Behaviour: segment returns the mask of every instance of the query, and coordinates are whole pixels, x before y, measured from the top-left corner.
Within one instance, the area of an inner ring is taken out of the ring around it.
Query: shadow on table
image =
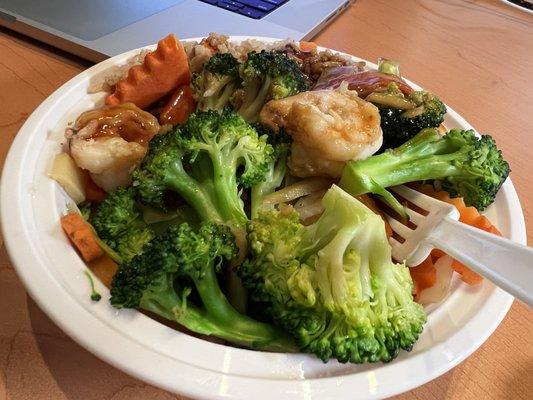
[[[129,376],[99,359],[74,342],[43,313],[32,299],[28,297],[27,302],[28,312],[36,343],[49,374],[63,395],[70,400],[82,399],[87,400],[102,400],[106,399],[121,400],[179,399],[180,398],[162,390],[155,388]],[[54,382],[43,382],[43,387],[51,386]],[[48,392],[47,397],[54,398],[54,394]]]

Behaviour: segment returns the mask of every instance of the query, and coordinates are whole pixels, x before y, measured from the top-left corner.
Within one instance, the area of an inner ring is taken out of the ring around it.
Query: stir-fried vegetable
[[[59,155],[51,173],[79,204],[60,220],[63,228],[92,271],[111,291],[111,304],[117,308],[139,308],[180,325],[194,333],[252,349],[287,352],[301,351],[325,360],[356,363],[392,361],[402,349],[411,351],[427,319],[420,303],[440,302],[449,290],[453,269],[470,285],[482,278],[436,249],[425,262],[411,270],[392,260],[389,239],[393,233],[380,208],[384,202],[402,215],[405,209],[386,188],[407,182],[430,181],[433,186],[420,189],[459,207],[462,221],[494,233],[498,232],[479,211],[491,204],[510,169],[490,136],[477,137],[473,131],[452,130],[442,137],[437,130],[447,109],[436,95],[414,90],[401,78],[399,63],[381,58],[377,70],[363,70],[363,64],[305,42],[276,45],[234,44],[224,36],[212,34],[201,42],[184,46],[171,34],[117,82],[104,107],[84,113],[67,133],[69,154]],[[92,287],[92,300],[101,297]],[[384,153],[376,155],[383,141]]]

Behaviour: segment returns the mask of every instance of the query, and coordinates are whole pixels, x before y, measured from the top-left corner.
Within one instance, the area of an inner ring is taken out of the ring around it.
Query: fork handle
[[[498,286],[529,306],[533,306],[533,249],[498,236],[467,225],[447,217],[445,217],[433,230],[426,240],[435,247],[442,250],[452,257],[491,281]]]

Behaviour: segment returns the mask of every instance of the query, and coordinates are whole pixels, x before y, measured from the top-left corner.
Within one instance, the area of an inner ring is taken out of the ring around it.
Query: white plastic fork
[[[423,215],[414,210],[407,207],[410,220],[417,228],[412,229],[389,215],[386,216],[394,232],[406,241],[402,243],[391,236],[392,256],[398,261],[406,261],[407,266],[415,266],[421,263],[429,254],[433,248],[441,249],[453,258],[459,261],[531,307],[533,303],[533,249],[459,222],[459,212],[454,206],[428,196],[405,186],[398,186],[390,189],[421,209],[427,211],[428,215]]]

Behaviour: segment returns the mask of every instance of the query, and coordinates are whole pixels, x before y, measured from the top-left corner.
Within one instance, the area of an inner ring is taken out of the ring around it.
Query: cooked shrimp
[[[68,132],[69,142],[71,155],[78,166],[83,169],[88,170],[94,182],[108,192],[119,186],[128,186],[131,182],[131,172],[138,164],[146,153],[148,142],[160,129],[159,123],[155,117],[130,103],[116,106],[108,106],[81,114],[76,121],[72,130]]]
[[[346,161],[366,158],[378,150],[382,143],[382,134],[378,109],[374,105],[359,98],[356,92],[341,88],[337,90],[325,90],[305,92],[283,99],[270,101],[263,108],[260,115],[260,121],[277,131],[283,127],[293,138],[291,157],[288,165],[293,174],[300,177],[317,176],[339,177]]]

